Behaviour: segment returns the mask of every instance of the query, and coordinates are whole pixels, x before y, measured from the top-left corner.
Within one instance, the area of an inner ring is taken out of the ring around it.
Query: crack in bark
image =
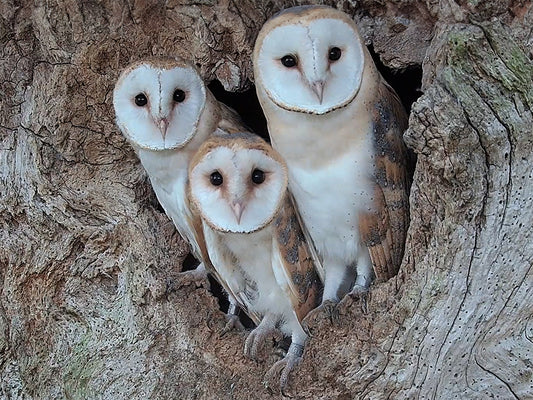
[[[474,392],[479,392],[471,386],[470,385],[468,381],[468,367],[470,364],[470,360],[472,360],[475,355],[474,356],[474,351],[479,340],[481,339],[480,336],[478,336],[471,347],[468,355],[468,361],[465,374],[465,380],[468,387]]]
[[[502,313],[507,307],[512,298],[514,298],[515,294],[520,288],[525,279],[533,267],[533,263],[527,271],[526,271],[525,275],[521,280],[521,284],[515,285],[513,289],[503,305],[495,316],[493,320],[498,321]],[[511,392],[518,400],[518,395],[517,397],[509,384],[508,384],[501,378],[495,373],[484,367],[478,362],[476,354],[474,354],[473,358],[477,365],[483,370],[491,375],[495,376],[499,380],[504,383]],[[486,338],[490,331],[489,328],[483,335],[478,337],[475,342],[471,349],[471,357],[473,351],[476,347],[478,341],[484,342]],[[527,322],[526,327],[527,329]]]
[[[7,130],[8,131],[16,131],[18,127],[8,127],[0,124],[0,128],[3,129]]]
[[[481,133],[475,125],[471,120],[469,115],[465,111],[464,115],[468,124],[476,134],[478,139],[479,144],[483,151],[485,156],[485,162],[487,170],[487,175],[491,174],[491,168],[490,157],[488,152],[483,142]],[[482,200],[481,209],[479,215],[487,217],[485,212],[489,194],[489,181],[487,176],[483,176],[484,187],[484,191]],[[503,223],[504,218],[502,218]],[[501,224],[500,227],[501,230]]]
[[[245,27],[249,29],[253,29],[254,27],[254,25],[247,24],[244,17],[242,17],[246,14],[243,14],[238,6],[236,1],[232,0],[229,1],[233,7],[235,11],[235,13],[234,14],[238,16]],[[250,18],[247,19],[251,20]],[[229,5],[228,8],[229,10]]]
[[[527,323],[526,326],[524,329],[524,337],[525,339],[533,344],[533,338],[530,338],[527,333],[526,330],[527,332]]]
[[[466,288],[465,293],[460,303],[459,308],[451,323],[450,327],[445,335],[441,345],[439,349],[435,365],[438,364],[441,357],[442,351],[443,348],[462,310],[467,297],[469,293],[468,289],[470,286],[470,276],[475,254],[477,250],[478,241],[479,235],[478,227],[476,227],[474,239],[474,244],[468,266],[466,280]],[[437,393],[440,382],[440,378],[436,383],[432,398],[433,400],[437,399]]]
[[[501,54],[495,46],[496,42],[492,36],[490,31],[486,27],[483,23],[473,23],[477,26],[482,30],[484,36],[492,51],[495,55],[501,62],[507,71],[507,73],[511,75],[518,80],[519,79],[513,69],[509,67],[507,63],[505,58],[502,58]],[[506,86],[502,81],[493,76],[497,80],[502,83],[505,88]]]
[[[494,116],[505,130],[507,135],[507,139],[510,148],[509,153],[509,160],[508,162],[509,166],[507,176],[507,180],[505,201],[505,205],[503,214],[502,219],[502,223],[500,226],[500,232],[503,225],[503,221],[505,220],[511,194],[513,184],[512,179],[512,166],[514,158],[514,154],[515,150],[514,147],[512,134],[510,129],[506,123],[501,119],[497,112],[486,99],[478,90],[474,85],[472,88],[478,95],[481,100],[491,111]],[[476,131],[481,141],[481,137],[476,129]]]
[[[501,378],[494,372],[480,364],[478,360],[477,359],[476,355],[474,355],[474,360],[477,365],[484,371],[490,375],[494,376],[497,380],[501,382],[506,387],[516,400],[521,400],[512,389],[506,381],[505,381]]]

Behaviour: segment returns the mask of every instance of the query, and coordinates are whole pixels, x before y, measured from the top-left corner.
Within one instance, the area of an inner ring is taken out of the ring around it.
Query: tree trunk
[[[116,2],[111,0],[32,3],[6,0],[0,4],[1,99],[0,272],[0,352],[1,399],[220,399],[279,398],[262,385],[263,375],[279,355],[270,347],[260,362],[249,361],[242,354],[245,333],[231,332],[220,338],[225,316],[207,285],[167,292],[167,282],[179,271],[189,250],[159,207],[143,169],[115,125],[111,95],[116,78],[126,64],[153,54],[177,54],[196,62],[207,82],[217,78],[228,91],[243,91],[253,80],[250,57],[255,37],[263,22],[281,8],[299,3],[295,1]],[[423,94],[413,105],[405,141],[418,156],[411,193],[411,221],[404,260],[399,276],[386,283],[373,286],[367,315],[354,303],[342,306],[340,323],[321,320],[306,349],[304,360],[294,373],[288,392],[300,399],[430,399],[533,399],[533,252],[532,241],[533,115],[533,7],[530,1],[400,0],[327,1],[354,16],[369,44],[387,67],[399,70],[423,65]]]

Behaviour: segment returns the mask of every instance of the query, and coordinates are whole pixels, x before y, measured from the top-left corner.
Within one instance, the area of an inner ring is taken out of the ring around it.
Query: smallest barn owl
[[[245,354],[255,357],[258,345],[266,335],[272,334],[275,327],[293,339],[286,357],[274,365],[266,376],[272,377],[282,370],[280,381],[282,390],[286,384],[290,371],[300,361],[307,336],[300,324],[304,316],[320,302],[321,284],[287,189],[287,172],[285,164],[277,152],[259,137],[248,132],[229,135],[213,135],[202,146],[191,162],[189,172],[191,198],[202,219],[207,250],[217,272],[240,302],[251,312],[262,316],[261,324],[246,339]]]

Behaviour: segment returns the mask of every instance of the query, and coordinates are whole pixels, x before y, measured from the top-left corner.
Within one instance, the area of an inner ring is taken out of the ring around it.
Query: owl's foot
[[[236,330],[241,331],[245,329],[240,321],[239,316],[239,309],[237,305],[230,303],[229,307],[228,312],[225,317],[226,317],[227,322],[224,328],[220,331],[219,336],[221,337],[223,336],[232,330]]]
[[[260,324],[251,332],[246,339],[244,349],[244,355],[252,359],[256,360],[258,354],[267,338],[271,337],[279,341],[282,340],[283,337],[280,331],[275,327],[275,323],[272,319],[267,316],[265,316]]]
[[[368,306],[369,288],[358,284],[355,284],[351,291],[343,298],[339,304],[339,308],[345,308],[349,306],[354,302],[358,300],[363,314],[368,314]]]
[[[227,322],[223,329],[220,331],[219,336],[222,337],[228,333],[233,330],[241,331],[245,330],[245,329],[237,315],[231,315],[227,314],[226,317]]]
[[[312,330],[315,329],[321,319],[327,318],[331,324],[338,323],[340,318],[338,308],[337,309],[338,303],[333,300],[324,300],[321,305],[309,312],[305,318],[302,321],[301,325],[305,332],[310,336],[312,336]]]
[[[287,396],[284,392],[288,383],[291,371],[301,362],[304,348],[304,346],[296,343],[291,343],[288,351],[285,357],[274,364],[265,375],[264,382],[265,387],[269,388],[273,388],[277,385],[273,384],[277,376],[280,376],[279,381],[279,385],[280,391],[283,396]]]
[[[203,263],[200,263],[196,269],[179,273],[176,277],[168,281],[167,282],[167,292],[171,292],[179,289],[182,287],[194,284],[203,286],[209,290],[210,286],[208,278],[208,273]]]

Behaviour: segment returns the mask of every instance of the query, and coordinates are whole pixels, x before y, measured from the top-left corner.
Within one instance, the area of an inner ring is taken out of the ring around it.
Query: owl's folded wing
[[[377,281],[384,281],[397,274],[402,260],[406,235],[409,223],[409,202],[408,195],[409,185],[407,171],[407,151],[403,142],[402,135],[407,126],[407,118],[404,110],[395,92],[383,81],[378,91],[379,100],[375,108],[374,121],[374,135],[375,157],[373,207],[373,211],[360,215],[359,226],[362,240],[368,247],[374,268]]]
[[[275,232],[273,236],[272,266],[277,282],[290,299],[293,309],[300,322],[309,312],[320,304],[323,287],[317,271],[312,252],[300,225],[296,210],[288,193],[274,221]]]

